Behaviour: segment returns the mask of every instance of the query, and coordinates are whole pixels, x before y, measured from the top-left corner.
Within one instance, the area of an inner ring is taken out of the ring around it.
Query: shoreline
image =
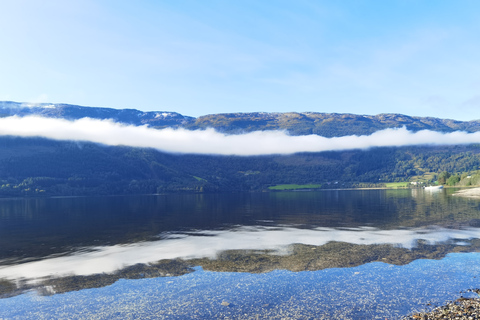
[[[428,312],[418,312],[402,318],[402,320],[406,320],[423,319],[427,320],[444,319],[478,319],[480,312],[480,298],[466,298],[462,297],[455,300],[456,301],[451,301],[441,306],[436,307],[432,310]],[[470,291],[477,292],[478,289]]]
[[[128,194],[116,194],[94,195],[56,195],[30,196],[6,197],[0,196],[0,201],[5,200],[39,199],[51,199],[74,198],[99,197],[146,196],[156,196],[179,195],[179,194],[186,195],[213,194],[236,193],[265,193],[288,192],[324,191],[353,191],[358,190],[362,191],[369,190],[423,190],[425,189],[422,187],[360,187],[354,188],[329,188],[307,189],[276,190],[266,190],[244,191],[213,192],[176,192],[154,193]],[[480,186],[460,187],[444,186],[443,189],[463,188],[451,195],[458,196],[472,198],[480,198]]]
[[[480,199],[480,187],[475,187],[475,188],[460,190],[452,194],[454,196],[464,197],[467,198]]]

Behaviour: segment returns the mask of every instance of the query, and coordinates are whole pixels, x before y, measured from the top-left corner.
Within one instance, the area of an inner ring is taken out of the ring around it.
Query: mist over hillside
[[[385,131],[385,129],[406,127],[412,132],[434,134],[432,139],[441,140],[435,145],[397,145],[395,141],[389,146],[376,145],[362,150],[359,144],[337,151],[295,152],[283,155],[271,154],[248,156],[229,155],[183,154],[162,151],[148,146],[107,145],[99,140],[68,139],[63,141],[32,136],[20,137],[15,134],[1,133],[0,138],[0,197],[30,196],[144,194],[175,192],[215,192],[270,191],[279,186],[289,185],[319,188],[384,187],[389,182],[416,182],[433,183],[445,172],[457,178],[456,183],[468,176],[470,185],[478,182],[474,179],[480,166],[480,144],[461,140],[457,145],[453,137],[477,137],[474,133],[480,131],[480,121],[459,121],[388,114],[374,116],[343,114],[303,113],[247,113],[210,115],[194,118],[171,112],[144,112],[132,109],[123,110],[85,107],[62,104],[41,104],[29,105],[12,102],[0,102],[0,113],[5,121],[12,116],[36,120],[30,116],[39,116],[50,119],[87,121],[92,137],[108,135],[94,126],[93,120],[78,120],[86,118],[101,120],[115,128],[117,123],[135,131],[138,125],[141,130],[190,132],[209,143],[208,137],[199,136],[199,132],[211,132],[203,129],[212,128],[220,135],[233,138],[251,133],[287,130],[293,139],[309,135],[337,143],[342,140],[326,139],[351,139],[358,135],[366,136],[376,132],[384,140],[393,140],[385,132],[402,132],[398,130]],[[67,126],[52,128],[64,136],[77,122],[65,122]],[[128,133],[133,140],[147,140],[146,135],[141,138]],[[7,122],[2,123],[0,130],[5,130]],[[194,135],[185,135],[185,139],[191,140]],[[29,130],[36,126],[32,121]],[[179,140],[176,144],[186,144]]]
[[[297,185],[312,185],[317,188],[384,187],[386,182],[412,181],[434,182],[440,173],[446,171],[453,173],[473,172],[480,167],[480,146],[414,147],[389,147],[331,152],[303,153],[288,155],[242,156],[184,155],[161,152],[150,148],[114,147],[86,142],[67,142],[36,138],[0,137],[0,196],[8,197],[23,196],[84,195],[146,194],[172,192],[217,192],[268,191],[271,187],[288,184]]]

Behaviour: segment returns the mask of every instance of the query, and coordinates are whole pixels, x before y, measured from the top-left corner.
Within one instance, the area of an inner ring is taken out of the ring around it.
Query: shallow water
[[[0,303],[0,319],[77,318],[276,318],[375,319],[396,318],[468,294],[461,292],[478,287],[477,277],[480,266],[480,201],[450,196],[451,190],[431,193],[420,190],[356,190],[352,191],[290,192],[249,194],[181,195],[39,199],[5,199],[0,201]]]

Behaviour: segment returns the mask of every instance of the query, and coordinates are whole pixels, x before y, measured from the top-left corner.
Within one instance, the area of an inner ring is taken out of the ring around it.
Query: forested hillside
[[[333,152],[303,153],[288,155],[248,156],[181,155],[161,152],[153,149],[125,147],[109,147],[89,142],[62,142],[38,138],[23,138],[0,135],[0,197],[29,196],[123,194],[145,194],[171,192],[217,192],[260,191],[308,188],[384,187],[393,182],[419,182],[431,184],[437,182],[450,185],[480,185],[480,149],[479,145],[446,146],[438,147],[387,147]],[[412,131],[427,130],[446,132],[460,131],[473,132],[480,131],[480,120],[465,122],[445,119],[414,117],[396,114],[364,115],[307,112],[301,113],[241,113],[206,115],[197,118],[185,116],[174,112],[144,112],[133,109],[92,108],[65,104],[28,104],[4,101],[0,103],[0,117],[17,116],[21,117],[34,115],[43,117],[73,120],[84,118],[107,119],[129,125],[144,125],[154,128],[184,128],[192,130],[211,128],[227,134],[269,130],[285,130],[292,135],[304,135],[313,134],[329,137],[353,135],[367,135],[382,129],[404,127]]]
[[[364,186],[384,186],[385,182],[404,181],[435,181],[444,171],[459,179],[474,176],[480,167],[480,149],[479,145],[446,147],[375,148],[363,151],[355,150],[337,152],[305,153],[282,156],[249,156],[174,155],[147,148],[111,147],[85,142],[61,142],[38,138],[0,137],[0,197],[21,196],[84,195],[115,194],[136,194],[174,192],[213,192],[264,191],[273,186],[287,184],[314,184],[326,188],[340,188]]]

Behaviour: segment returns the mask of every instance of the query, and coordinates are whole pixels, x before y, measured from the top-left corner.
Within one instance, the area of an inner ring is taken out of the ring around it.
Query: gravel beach
[[[480,199],[480,188],[474,188],[470,189],[467,189],[458,191],[453,194],[454,196],[458,196],[470,198],[475,198]]]
[[[480,319],[480,298],[460,298],[443,306],[437,307],[430,312],[426,313],[417,313],[407,317],[403,318],[403,320],[407,320],[422,319],[426,320],[441,319],[466,319],[470,320],[475,319]]]

